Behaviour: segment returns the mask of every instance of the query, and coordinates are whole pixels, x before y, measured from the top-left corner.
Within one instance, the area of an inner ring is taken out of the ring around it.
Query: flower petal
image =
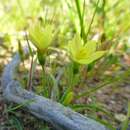
[[[87,59],[87,57],[84,59],[77,60],[78,63],[83,64],[89,64],[98,59],[102,57],[106,52],[107,51],[98,51],[94,53],[89,57]]]
[[[88,55],[89,55],[94,52],[96,51],[96,49],[97,43],[94,41],[88,41],[85,45],[86,50]]]

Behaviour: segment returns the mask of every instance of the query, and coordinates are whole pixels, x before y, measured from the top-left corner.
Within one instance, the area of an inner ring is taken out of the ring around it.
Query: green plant
[[[47,1],[39,0],[35,1],[31,0],[26,1],[24,0],[12,0],[11,4],[9,0],[1,0],[0,5],[0,20],[0,28],[2,35],[0,33],[0,46],[2,40],[6,44],[2,44],[5,50],[1,49],[0,54],[5,54],[7,48],[13,43],[13,47],[18,44],[18,48],[23,64],[25,59],[22,47],[27,44],[28,46],[31,58],[29,73],[25,78],[27,82],[27,89],[33,91],[33,90],[38,94],[59,102],[66,106],[70,107],[76,111],[86,114],[92,118],[102,123],[111,129],[114,129],[112,123],[117,123],[115,119],[112,118],[111,112],[106,111],[109,109],[98,104],[98,100],[94,99],[97,92],[104,88],[109,90],[108,86],[114,91],[128,83],[130,74],[129,65],[129,36],[130,34],[129,29],[130,25],[129,4],[129,0],[122,1],[122,0],[113,1],[99,0],[93,0],[89,1],[85,0],[79,0],[69,1],[57,0]],[[34,81],[37,75],[37,69],[37,58],[43,70],[38,70],[40,74],[38,81]],[[26,104],[22,104],[8,110],[8,112],[12,113]],[[98,112],[102,113],[113,121],[109,122],[109,120],[100,118],[98,116]],[[128,115],[126,120],[123,124],[123,130],[127,129],[128,123]],[[20,126],[20,121],[15,118],[12,121]],[[91,103],[87,101],[90,97]],[[127,57],[126,62],[124,57]],[[60,48],[64,46],[64,49]],[[21,129],[19,126],[17,129]]]
[[[50,45],[52,43],[53,37],[54,36],[53,33],[53,26],[48,24],[49,25],[45,25],[44,29],[43,27],[39,22],[33,25],[33,26],[29,28],[29,37],[30,41],[34,44],[37,49],[38,58],[39,62],[41,65],[44,73],[45,73],[44,68],[45,61],[45,57],[47,49]]]

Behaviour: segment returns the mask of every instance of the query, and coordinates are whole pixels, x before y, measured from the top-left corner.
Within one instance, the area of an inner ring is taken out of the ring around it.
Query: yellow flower
[[[92,41],[88,41],[85,45],[82,40],[78,34],[77,33],[73,39],[72,39],[67,47],[67,49],[69,53],[72,60],[80,64],[89,64],[94,61],[98,59],[103,56],[106,52],[107,51],[96,51],[96,42]]]
[[[33,25],[29,30],[29,38],[30,40],[35,46],[39,51],[44,51],[47,47],[48,49],[48,46],[52,43],[53,35],[53,26],[51,25],[47,25],[43,28],[41,25],[41,24],[38,23],[38,24]]]

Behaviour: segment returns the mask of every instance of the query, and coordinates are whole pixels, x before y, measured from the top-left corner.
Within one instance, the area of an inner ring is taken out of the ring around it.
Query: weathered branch
[[[36,116],[37,117],[52,124],[57,130],[108,130],[103,125],[95,121],[80,114],[76,112],[75,112],[69,108],[64,106],[59,103],[53,101],[44,97],[37,95],[24,89],[23,88],[20,83],[16,80],[15,81],[16,70],[20,63],[20,58],[19,54],[16,54],[11,62],[5,67],[4,72],[2,77],[2,81],[3,93],[4,97],[7,101],[12,102],[19,104],[25,103],[25,102],[29,100],[33,100],[32,102],[25,105],[25,108],[27,108],[29,112]]]

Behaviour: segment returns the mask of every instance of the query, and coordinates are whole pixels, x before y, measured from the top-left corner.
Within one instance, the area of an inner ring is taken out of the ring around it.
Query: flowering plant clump
[[[93,41],[88,41],[85,45],[84,43],[80,36],[81,35],[76,34],[73,39],[72,39],[67,47],[66,47],[68,52],[69,52],[70,57],[73,61],[78,63],[81,64],[89,64],[94,61],[102,57],[106,52],[107,51],[96,51],[97,43]]]

